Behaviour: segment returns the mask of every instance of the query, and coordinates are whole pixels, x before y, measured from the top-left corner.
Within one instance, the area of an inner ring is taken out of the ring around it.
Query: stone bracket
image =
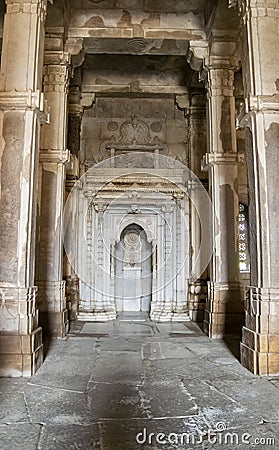
[[[82,38],[68,38],[65,44],[65,51],[69,53],[71,56],[71,63],[74,69],[75,68],[81,66],[84,61],[85,55],[84,47],[84,43]]]
[[[201,71],[202,69],[206,64],[208,60],[209,52],[208,42],[206,41],[202,41],[198,40],[200,41],[190,41],[189,47],[187,55],[187,61],[190,65],[193,70],[197,71]]]
[[[81,93],[81,99],[80,103],[82,107],[89,108],[94,104],[96,95],[94,94],[96,93]]]
[[[189,108],[190,104],[189,95],[187,94],[179,94],[181,95],[176,95],[175,99],[176,103],[180,109],[184,109],[185,110]]]

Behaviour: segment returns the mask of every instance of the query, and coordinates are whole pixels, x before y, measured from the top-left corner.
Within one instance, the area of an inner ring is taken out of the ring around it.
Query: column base
[[[44,333],[49,336],[59,338],[63,338],[67,334],[69,327],[68,312],[66,308],[65,285],[65,280],[52,282],[50,281],[37,281],[38,291],[39,322],[43,329]]]
[[[64,338],[69,330],[68,310],[64,308],[64,311],[60,312],[51,312],[41,311],[39,314],[39,322],[43,329],[44,334],[50,337],[57,338]]]
[[[241,362],[243,366],[256,375],[279,375],[279,327],[278,323],[279,311],[279,288],[270,288],[248,287],[247,292],[245,312],[246,316],[246,322],[242,332],[241,355]]]
[[[109,310],[97,311],[80,311],[77,316],[77,319],[82,321],[95,322],[105,322],[109,321],[114,320],[117,318],[117,314],[115,309],[107,309]]]
[[[41,365],[43,361],[42,328],[38,328],[29,334],[17,334],[1,332],[0,337],[0,377],[31,377]]]
[[[66,298],[67,308],[69,312],[69,320],[76,320],[77,318],[79,303],[79,279],[76,277],[66,277],[65,292]]]
[[[189,316],[192,321],[200,323],[204,321],[204,313],[207,296],[207,282],[203,280],[199,280],[189,285],[189,303],[188,301],[189,309]]]
[[[181,322],[190,321],[190,319],[188,311],[167,311],[156,309],[152,310],[151,309],[150,318],[151,320],[155,322]]]
[[[210,338],[219,339],[223,338],[226,335],[241,335],[241,330],[244,323],[244,303],[242,300],[241,291],[241,287],[239,283],[218,283],[208,282],[208,298],[206,303],[204,319],[204,331]]]

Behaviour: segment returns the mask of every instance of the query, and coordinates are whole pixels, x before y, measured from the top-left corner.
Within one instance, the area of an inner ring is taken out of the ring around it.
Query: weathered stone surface
[[[39,424],[32,424],[27,423],[23,424],[6,424],[0,425],[0,434],[1,448],[4,450],[9,450],[12,448],[16,450],[26,449],[30,450],[34,450],[38,449],[38,444],[40,439],[40,435],[43,427],[43,425]]]
[[[178,383],[172,382],[172,379],[157,385],[139,387],[142,395],[144,404],[150,418],[154,418],[180,416],[189,416],[198,414],[198,408],[192,396],[185,388],[182,382]]]
[[[89,425],[79,424],[81,425],[73,424],[70,427],[61,425],[48,425],[44,426],[40,439],[40,444],[39,448],[42,450],[67,450],[71,449],[90,450],[100,450],[99,429],[99,425],[92,423]]]
[[[0,423],[10,423],[29,422],[28,411],[25,401],[24,394],[22,393],[13,393],[5,394],[7,393],[0,393],[1,409]]]
[[[146,410],[147,408],[143,401],[141,396],[142,392],[138,387],[125,384],[119,384],[115,383],[111,384],[96,383],[90,383],[88,387],[88,405],[92,415],[98,419],[100,418],[105,419],[116,419],[120,420],[125,419],[141,418],[148,417]]]
[[[46,423],[54,425],[67,425],[69,426],[78,424],[83,425],[90,424],[93,420],[87,405],[87,396],[82,393],[78,393],[71,390],[63,389],[58,389],[46,386],[28,385],[25,390],[25,394],[30,416],[32,422],[37,423]]]
[[[250,448],[254,448],[254,439],[269,437],[278,439],[278,409],[276,378],[271,381],[254,376],[240,365],[232,352],[236,346],[236,340],[226,342],[210,340],[204,336],[185,335],[181,338],[171,338],[155,329],[155,335],[136,337],[131,333],[125,340],[117,331],[122,327],[119,323],[111,334],[97,339],[79,333],[65,340],[53,341],[48,350],[44,364],[34,377],[28,380],[5,379],[0,382],[2,413],[0,432],[2,447],[6,450],[13,448],[65,449],[132,450],[141,448],[179,450],[187,448],[203,449],[237,448],[229,442],[225,445],[226,432],[234,433],[233,438],[242,439],[243,434],[251,434]],[[212,443],[217,434],[218,440]],[[75,329],[81,330],[76,324]]]
[[[133,384],[141,383],[143,371],[141,357],[139,354],[125,351],[119,352],[114,352],[106,351],[100,355],[96,362],[90,381],[93,382],[108,382],[113,383],[113,382]]]

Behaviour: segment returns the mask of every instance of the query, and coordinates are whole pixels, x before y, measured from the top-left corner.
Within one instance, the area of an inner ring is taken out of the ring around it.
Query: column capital
[[[41,149],[39,159],[40,159],[40,163],[56,163],[56,164],[60,163],[64,164],[70,161],[70,152],[68,149],[64,150],[54,149],[50,149],[44,150],[46,149]]]
[[[208,95],[213,96],[221,96],[232,97],[234,89],[234,70],[231,68],[218,68],[212,67],[208,69],[207,82],[207,87]]]
[[[17,14],[19,13],[34,14],[40,17],[41,21],[44,22],[46,17],[47,5],[47,0],[6,0],[7,10],[6,9],[6,14]]]
[[[243,162],[244,157],[243,153],[228,152],[220,153],[215,153],[211,152],[213,153],[206,153],[202,161],[202,169],[204,170],[208,170],[208,168],[217,165],[235,165]]]
[[[68,63],[62,63],[60,64],[49,64],[44,66],[43,74],[43,78],[44,92],[67,92],[68,88],[69,78],[69,67]]]
[[[81,117],[83,114],[84,108],[85,107],[81,105],[81,91],[80,86],[74,86],[70,85],[69,87],[68,98],[68,110],[69,114],[76,115]]]
[[[270,17],[278,13],[279,8],[279,4],[278,0],[228,0],[231,4],[230,7],[237,7],[242,15],[244,22],[250,10],[253,17]]]

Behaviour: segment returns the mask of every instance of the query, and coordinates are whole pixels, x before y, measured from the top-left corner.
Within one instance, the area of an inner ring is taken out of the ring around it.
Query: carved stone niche
[[[125,121],[119,126],[117,122],[112,121],[108,123],[108,130],[117,132],[113,139],[104,142],[102,146],[105,148],[106,152],[110,151],[110,156],[113,157],[122,153],[134,151],[141,152],[151,152],[158,153],[160,152],[167,153],[167,145],[160,141],[156,133],[160,132],[162,128],[162,124],[159,122],[153,122],[150,126],[144,121],[133,116],[131,119]],[[141,166],[149,168],[154,167],[153,162],[146,157],[146,165]],[[119,160],[118,164],[121,163]]]

